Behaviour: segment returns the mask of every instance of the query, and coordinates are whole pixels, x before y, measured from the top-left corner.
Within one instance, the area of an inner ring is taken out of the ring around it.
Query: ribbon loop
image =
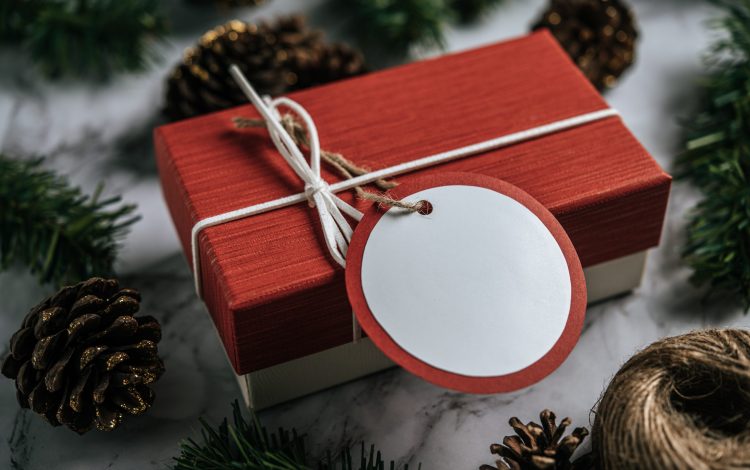
[[[280,154],[305,184],[304,193],[309,205],[317,209],[326,245],[332,258],[342,267],[346,266],[345,257],[353,230],[342,211],[358,220],[363,215],[332,192],[328,183],[320,177],[320,166],[321,152],[318,133],[312,117],[300,104],[286,97],[271,99],[267,97],[261,98],[236,66],[230,66],[230,73],[242,90],[264,119],[273,142]],[[282,119],[278,109],[282,106],[288,108],[299,117],[308,134],[310,158],[309,162],[282,124]]]

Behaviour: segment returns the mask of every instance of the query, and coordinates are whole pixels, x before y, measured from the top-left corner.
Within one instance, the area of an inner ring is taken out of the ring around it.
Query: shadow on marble
[[[154,176],[158,174],[154,151],[153,132],[155,128],[168,122],[159,111],[145,117],[132,128],[115,140],[112,145],[112,158],[104,164],[116,170],[119,169],[127,171],[139,177]]]

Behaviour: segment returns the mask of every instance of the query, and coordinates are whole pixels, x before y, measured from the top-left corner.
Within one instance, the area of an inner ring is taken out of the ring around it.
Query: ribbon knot
[[[322,178],[318,178],[317,180],[311,183],[308,183],[305,185],[304,192],[307,199],[310,207],[316,207],[315,199],[315,195],[316,195],[322,192],[330,192],[330,186]]]
[[[320,171],[321,151],[317,129],[309,113],[298,103],[286,97],[271,99],[267,97],[261,98],[236,66],[230,66],[230,73],[264,120],[272,140],[279,153],[304,183],[304,193],[310,206],[317,210],[327,248],[334,260],[344,268],[346,264],[346,254],[353,230],[344,214],[358,221],[362,218],[362,213],[335,195],[326,181],[321,178]],[[282,107],[288,108],[299,118],[308,136],[309,162],[284,126],[278,109]]]

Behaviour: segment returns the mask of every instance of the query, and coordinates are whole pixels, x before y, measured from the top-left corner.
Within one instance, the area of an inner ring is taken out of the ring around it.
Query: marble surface
[[[197,434],[199,415],[215,422],[230,411],[230,402],[239,396],[239,390],[202,304],[193,293],[190,275],[160,193],[151,146],[151,128],[160,121],[159,112],[165,74],[187,46],[205,29],[234,15],[228,11],[190,10],[177,1],[169,3],[175,34],[158,46],[163,61],[146,74],[120,77],[105,86],[80,83],[46,83],[27,70],[27,62],[8,51],[0,53],[0,150],[20,156],[48,155],[47,165],[66,172],[74,182],[90,189],[100,180],[106,180],[108,193],[122,193],[126,201],[137,202],[143,219],[133,228],[120,255],[119,269],[127,283],[143,291],[143,310],[161,319],[166,334],[160,346],[168,372],[156,386],[157,402],[147,416],[126,421],[116,433],[93,433],[80,437],[62,428],[51,428],[35,415],[17,409],[12,382],[0,379],[0,468],[29,469],[142,469],[167,467],[180,439]],[[694,191],[682,183],[675,184],[661,246],[652,251],[642,287],[631,295],[590,307],[580,342],[563,366],[539,384],[516,393],[477,397],[443,390],[395,369],[262,412],[261,417],[270,427],[293,426],[309,436],[312,451],[365,441],[377,443],[389,457],[398,458],[400,463],[422,463],[424,469],[473,468],[493,460],[487,446],[508,432],[507,419],[514,414],[525,420],[534,418],[541,409],[549,406],[584,426],[593,418],[591,410],[610,377],[633,352],[659,338],[707,326],[750,326],[750,321],[737,306],[700,303],[702,293],[686,282],[690,271],[680,264],[679,253],[683,243],[685,215],[697,198]],[[642,31],[637,65],[607,97],[639,139],[665,168],[670,168],[678,139],[678,117],[691,102],[703,52],[711,37],[704,22],[713,13],[707,6],[686,0],[633,0]],[[476,27],[448,31],[448,50],[458,50],[522,34],[544,3],[540,0],[511,0]],[[19,268],[0,274],[0,354],[7,351],[6,341],[28,308],[48,292]],[[302,2],[275,0],[262,9],[234,11],[235,17],[268,17],[279,12],[310,10],[314,23],[324,26],[335,38],[345,25],[322,12],[320,0]]]

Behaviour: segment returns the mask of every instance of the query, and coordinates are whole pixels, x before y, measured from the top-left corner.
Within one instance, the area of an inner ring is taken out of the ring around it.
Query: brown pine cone
[[[494,470],[498,469],[507,470],[588,470],[593,468],[591,454],[585,455],[571,463],[572,455],[589,433],[587,429],[582,427],[574,429],[571,434],[563,437],[566,429],[571,423],[570,418],[564,418],[558,427],[555,414],[549,410],[544,410],[539,414],[542,425],[532,422],[525,425],[516,417],[510,419],[509,423],[517,435],[504,437],[503,444],[491,444],[490,452],[502,458],[496,462],[496,466],[482,465],[479,470]]]
[[[601,90],[613,87],[623,72],[633,64],[635,52],[635,43],[638,35],[633,12],[623,0],[550,0],[550,5],[539,20],[532,26],[533,29],[548,28],[576,64],[597,89]]]
[[[278,95],[360,74],[365,71],[364,60],[361,53],[343,44],[327,44],[321,32],[307,28],[301,16],[279,18],[274,24],[263,22],[256,24],[233,21],[205,33],[196,46],[187,50],[182,63],[176,66],[167,83],[165,114],[174,120],[190,117],[247,103],[246,98],[228,72],[229,66],[236,63],[260,94]]]
[[[120,289],[115,279],[92,278],[73,286],[65,287],[33,308],[24,319],[21,328],[10,339],[10,353],[2,363],[2,374],[16,381],[17,397],[22,407],[31,409],[44,417],[53,426],[65,425],[82,435],[93,427],[109,432],[120,424],[125,414],[137,415],[146,411],[153,404],[154,394],[149,385],[157,380],[164,371],[163,363],[157,354],[157,344],[161,338],[161,329],[157,320],[149,316],[133,317],[139,308],[140,296],[136,290]]]

